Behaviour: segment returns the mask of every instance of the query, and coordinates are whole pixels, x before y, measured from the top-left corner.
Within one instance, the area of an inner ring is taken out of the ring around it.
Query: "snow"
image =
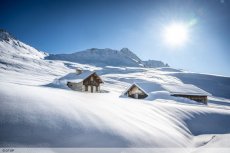
[[[96,72],[88,71],[84,71],[83,73],[79,74],[74,73],[70,73],[63,77],[58,80],[62,81],[66,80],[67,81],[65,82],[70,81],[77,83],[81,82],[89,76],[94,73]]]
[[[40,87],[23,86],[21,85],[1,84],[1,86],[9,86],[5,89],[1,89],[2,104],[1,111],[5,113],[1,115],[1,121],[5,123],[4,126],[6,128],[1,128],[1,133],[4,133],[9,130],[14,132],[10,134],[2,135],[4,142],[10,142],[11,138],[11,135],[14,136],[17,142],[34,145],[42,143],[44,139],[48,139],[47,143],[51,141],[49,145],[53,147],[59,145],[63,146],[88,147],[106,147],[110,146],[117,147],[140,146],[151,146],[152,143],[156,146],[184,146],[187,139],[177,128],[171,128],[171,126],[165,126],[165,122],[170,125],[177,121],[164,116],[168,116],[159,110],[140,103],[134,103],[129,100],[121,99],[111,94],[92,94],[69,92],[63,90],[59,90]],[[61,142],[53,142],[49,139],[54,139],[55,137],[59,137]],[[181,140],[178,142],[171,141],[170,137],[176,137]],[[163,144],[153,137],[159,137],[167,143]],[[60,144],[64,140],[68,140],[68,144]],[[20,123],[23,122],[23,129],[20,129]],[[38,142],[31,141],[35,136]],[[34,93],[30,95],[26,94],[29,92]],[[20,97],[20,101],[14,97]],[[146,137],[150,134],[152,137]],[[19,92],[22,90],[24,91],[23,93]],[[18,129],[21,133],[17,133]],[[153,118],[152,116],[157,116]]]
[[[207,92],[193,85],[189,84],[164,84],[161,86],[172,94],[176,94],[191,95],[209,96],[211,96],[211,94],[207,93]]]
[[[183,72],[183,70],[181,70],[169,67],[160,67],[162,68],[157,68],[157,70],[168,72]]]
[[[0,146],[3,147],[9,146],[14,147],[112,147],[127,147],[182,148],[195,147],[195,152],[205,152],[202,148],[229,148],[230,118],[230,100],[228,97],[230,83],[230,78],[226,77],[191,73],[180,71],[172,68],[171,70],[139,67],[111,66],[103,67],[64,61],[52,60],[45,60],[43,57],[47,55],[34,49],[20,46],[14,47],[13,38],[8,41],[0,41],[0,87]],[[126,89],[134,82],[145,82],[149,83],[168,84],[177,84],[190,83],[212,94],[208,105],[203,105],[188,99],[170,96],[169,92],[161,90],[150,92],[148,97],[142,100],[120,97],[121,93]],[[77,66],[85,71],[95,71],[100,75],[104,82],[101,89],[109,92],[99,93],[90,93],[78,92],[63,88],[59,85],[54,87],[46,85],[74,73]],[[198,81],[200,77],[203,81]]]
[[[167,91],[156,91],[149,93],[148,98],[147,96],[146,100],[154,101],[152,100],[172,100],[177,102],[175,103],[183,103],[188,105],[189,104],[193,104],[198,105],[198,103],[189,99],[180,97],[175,97],[171,96],[171,94]]]
[[[15,39],[8,34],[10,33],[4,32],[0,32],[0,50],[1,56],[16,58],[25,58],[42,59],[49,54],[42,52],[41,52],[30,46],[25,44],[26,43],[20,42],[21,41]],[[13,49],[13,53],[12,51]]]
[[[126,89],[124,93],[127,93],[130,88],[134,85],[136,86],[147,94],[149,94],[151,92],[156,91],[160,91],[164,90],[159,83],[149,82],[136,82],[133,84],[128,88]]]

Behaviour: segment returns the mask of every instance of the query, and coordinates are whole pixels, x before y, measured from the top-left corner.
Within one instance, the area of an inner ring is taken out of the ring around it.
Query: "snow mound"
[[[1,104],[0,111],[0,120],[2,124],[0,130],[1,135],[0,140],[1,146],[7,145],[13,146],[72,147],[184,147],[193,145],[193,135],[195,129],[200,134],[206,134],[207,131],[218,134],[229,133],[230,129],[229,119],[230,115],[229,110],[222,110],[194,105],[192,106],[175,104],[168,102],[162,103],[160,99],[153,102],[143,100],[139,101],[134,99],[120,98],[114,93],[91,94],[53,88],[34,86],[29,86],[6,83],[0,83],[3,88],[0,89]],[[166,93],[157,93],[161,97]],[[220,127],[210,125],[218,124]]]
[[[158,99],[165,99],[172,100],[173,98],[170,94],[169,92],[165,91],[154,91],[156,92],[151,92],[147,98],[144,99],[148,100],[152,100],[151,101]]]
[[[173,146],[178,147],[185,146],[190,142],[188,133],[185,126],[180,122],[178,117],[173,119],[167,115],[164,111],[155,107],[125,99],[121,99],[115,95],[111,94],[96,94],[82,93],[52,88],[38,87],[9,84],[0,83],[7,88],[0,88],[1,105],[0,112],[0,119],[3,124],[0,129],[1,135],[0,144],[22,145],[58,147],[112,147],[151,146],[160,147]],[[27,92],[34,93],[28,95]],[[177,141],[172,140],[176,137]],[[166,143],[161,143],[163,141]]]
[[[151,92],[147,98],[144,99],[147,100],[152,101],[161,99],[166,100],[170,100],[172,101],[168,101],[166,102],[173,103],[171,102],[176,103],[192,104],[195,105],[203,105],[200,103],[198,103],[194,101],[187,98],[179,97],[177,97],[171,96],[169,92],[167,91],[154,91],[156,92]]]

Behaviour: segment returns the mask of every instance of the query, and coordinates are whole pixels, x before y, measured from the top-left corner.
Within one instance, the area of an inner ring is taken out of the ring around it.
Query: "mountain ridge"
[[[0,30],[0,39],[1,45],[0,43],[1,54],[9,54],[9,52],[13,52],[11,54],[17,57],[21,56],[32,57],[38,59],[57,60],[61,60],[79,63],[84,64],[88,64],[98,66],[118,66],[141,67],[168,67],[168,64],[166,64],[161,61],[152,60],[144,61],[140,59],[137,55],[127,48],[122,48],[121,50],[117,50],[108,48],[103,49],[93,48],[68,54],[51,54],[44,52],[38,50],[24,43],[17,39],[11,34],[5,30],[1,29]]]
[[[41,59],[45,59],[43,58],[49,54],[38,50],[31,46],[24,43],[16,38],[11,34],[5,30],[1,29],[0,30],[0,53],[1,53],[0,57],[3,56],[10,56],[16,58],[28,58]]]
[[[123,48],[120,50],[116,50],[108,48],[102,49],[94,48],[90,48],[92,49],[88,49],[81,51],[76,52],[69,54],[48,54],[50,55],[46,57],[46,59],[53,60],[64,60],[72,62],[75,62],[83,64],[89,64],[97,66],[121,66],[140,67],[147,67],[151,68],[162,67],[169,67],[169,65],[162,62],[163,61],[151,60],[145,61],[140,59],[138,56],[127,48]]]

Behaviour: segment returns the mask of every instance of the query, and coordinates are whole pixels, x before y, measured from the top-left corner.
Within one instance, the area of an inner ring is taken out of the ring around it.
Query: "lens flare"
[[[185,44],[188,39],[188,27],[185,25],[181,23],[174,23],[170,25],[165,28],[164,33],[164,38],[167,43],[172,46],[180,46],[184,44]]]

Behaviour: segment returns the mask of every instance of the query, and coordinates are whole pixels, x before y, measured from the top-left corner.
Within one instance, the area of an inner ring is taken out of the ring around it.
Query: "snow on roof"
[[[147,94],[153,91],[159,91],[164,90],[161,86],[160,84],[151,82],[136,82],[138,83],[133,83],[137,86]]]
[[[88,77],[94,73],[95,73],[97,72],[89,71],[84,71],[80,74],[74,73],[70,73],[65,76],[59,80],[66,80],[72,82],[78,83],[81,82]]]
[[[128,87],[126,91],[123,93],[127,93],[129,89],[130,91],[131,87],[135,85],[136,86],[148,95],[148,93],[152,92],[153,91],[160,91],[164,90],[161,86],[160,84],[152,82],[136,82],[132,84],[132,85]]]
[[[207,92],[199,88],[198,87],[191,84],[162,84],[162,87],[166,90],[170,92],[171,94],[175,94],[190,95],[200,95],[205,96],[212,95]]]
[[[169,94],[174,94],[191,95],[198,95],[207,96],[212,95],[207,92],[191,84],[169,84],[165,83],[159,84],[161,83],[147,82],[138,82],[134,83],[128,88],[127,89],[124,93],[127,93],[131,88],[131,87],[135,85],[136,86],[148,95],[150,92],[159,91],[167,91],[171,93]]]

